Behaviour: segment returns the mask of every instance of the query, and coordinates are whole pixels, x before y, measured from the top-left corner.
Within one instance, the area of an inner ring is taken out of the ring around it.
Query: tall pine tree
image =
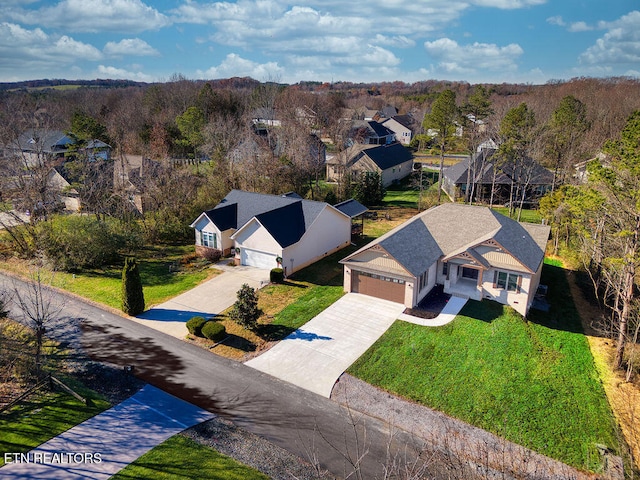
[[[122,273],[122,309],[124,313],[134,316],[143,312],[145,307],[144,297],[142,284],[137,263],[135,258],[126,257]]]

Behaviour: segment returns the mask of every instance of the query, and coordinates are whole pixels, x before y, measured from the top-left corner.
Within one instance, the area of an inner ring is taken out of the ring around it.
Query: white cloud
[[[552,25],[563,26],[567,25],[565,21],[564,21],[562,16],[553,16],[546,19],[546,22]]]
[[[99,65],[96,71],[97,78],[122,79],[126,79],[146,82],[150,82],[154,80],[151,76],[139,71],[131,71],[111,66]]]
[[[612,65],[621,65],[628,64],[634,67],[640,64],[640,11],[634,11],[612,22],[600,22],[599,27],[608,29],[608,31],[584,52],[580,55],[579,60],[581,64],[594,66],[606,69]]]
[[[569,25],[568,30],[570,32],[579,32],[590,31],[594,29],[593,27],[588,25],[586,22],[582,21],[577,21],[579,22],[574,22]]]
[[[105,46],[103,50],[105,54],[112,56],[158,56],[161,54],[146,42],[138,38],[131,39],[124,39],[119,42],[108,42]]]
[[[169,24],[169,19],[155,9],[138,0],[63,0],[52,6],[46,6],[36,10],[11,10],[5,13],[13,20],[28,24],[63,25],[67,31],[80,32],[102,32],[107,31],[130,32],[139,32],[149,30],[156,30]]]
[[[205,71],[198,70],[197,74],[199,78],[206,78],[210,79],[225,78],[237,76],[241,77],[248,76],[258,80],[263,81],[274,78],[281,78],[286,71],[275,62],[269,62],[262,64],[243,58],[236,54],[231,53],[217,66],[212,67]]]
[[[478,6],[485,7],[493,7],[503,9],[516,9],[545,4],[547,0],[472,0],[472,3]]]
[[[448,73],[466,74],[481,71],[512,71],[517,69],[516,60],[524,52],[518,44],[511,44],[501,47],[494,44],[477,43],[462,45],[448,38],[442,38],[432,42],[424,42],[425,50],[435,59],[440,61],[437,65],[437,69]]]

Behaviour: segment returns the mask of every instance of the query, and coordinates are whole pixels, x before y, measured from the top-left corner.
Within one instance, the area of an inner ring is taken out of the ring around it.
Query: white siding
[[[529,293],[530,294],[532,299],[535,291],[531,292],[531,281],[532,279],[530,274],[515,271],[499,270],[509,273],[521,275],[522,279],[519,292],[496,288],[493,286],[495,270],[491,269],[484,272],[482,281],[483,293],[483,298],[491,299],[503,304],[511,306],[517,311],[524,316],[527,312],[529,303]]]
[[[281,256],[282,252],[282,248],[263,226],[254,218],[247,223],[242,229],[238,231],[235,237],[236,246],[241,249],[245,248],[271,254],[278,256]]]
[[[385,187],[389,186],[396,180],[400,180],[404,178],[410,174],[412,170],[413,166],[413,161],[412,159],[403,163],[391,168],[382,171],[381,176],[382,182]]]
[[[327,205],[309,227],[299,242],[288,247],[283,252],[283,265],[288,275],[316,261],[349,245],[351,240],[351,219],[335,209]]]

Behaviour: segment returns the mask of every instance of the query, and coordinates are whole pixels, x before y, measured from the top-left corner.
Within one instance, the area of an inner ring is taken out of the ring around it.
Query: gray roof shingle
[[[544,252],[550,229],[548,225],[523,224],[504,216],[486,207],[455,204],[451,203],[439,205],[417,215],[343,260],[345,262],[374,245],[379,244],[407,270],[417,277],[440,258],[457,252],[461,252],[485,240],[493,238],[533,273],[537,270],[544,258]]]

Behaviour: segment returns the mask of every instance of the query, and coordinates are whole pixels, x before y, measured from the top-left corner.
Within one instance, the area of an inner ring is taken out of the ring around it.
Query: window
[[[520,288],[522,279],[523,276],[512,273],[497,271],[494,275],[494,288],[504,289],[508,291],[520,292]]]
[[[418,281],[418,291],[424,290],[422,289],[426,287],[426,286],[428,282],[428,270],[419,276]]]
[[[204,232],[204,230],[201,234],[201,244],[204,246],[212,248],[217,248],[217,237],[215,233],[209,232]]]
[[[462,270],[462,278],[477,280],[478,278],[478,270],[473,268],[463,267]]]
[[[448,276],[448,262],[443,262],[442,265],[442,274],[446,276],[447,274]]]

